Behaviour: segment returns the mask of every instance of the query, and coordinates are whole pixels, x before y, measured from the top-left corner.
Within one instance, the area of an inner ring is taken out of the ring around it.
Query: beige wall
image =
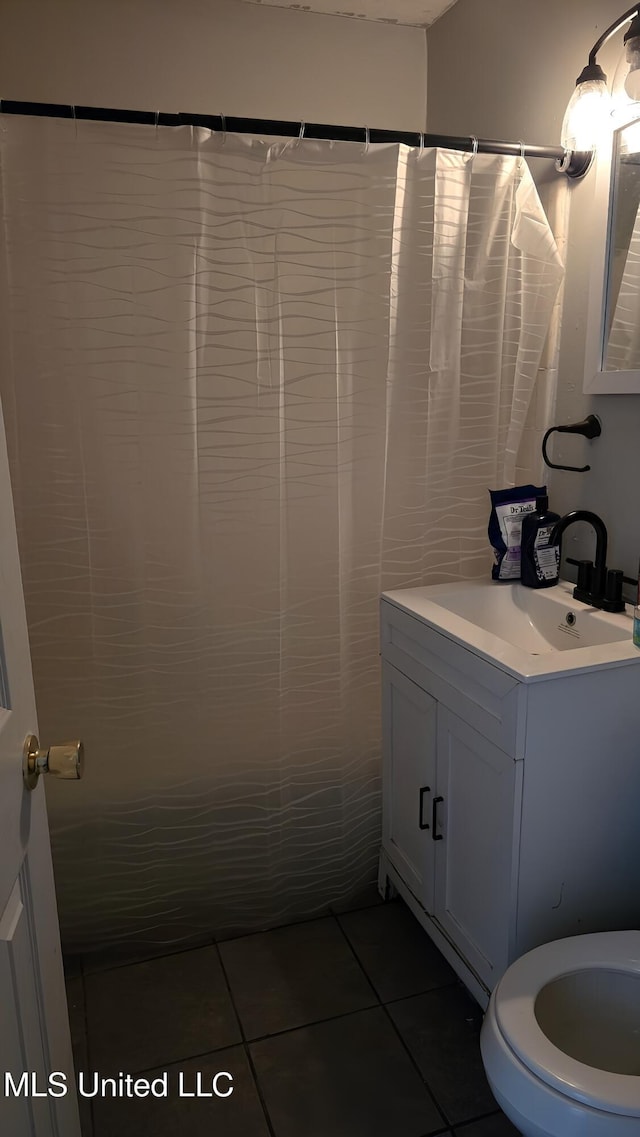
[[[565,105],[592,46],[602,31],[626,9],[618,0],[460,0],[428,31],[428,126],[430,130],[557,145]],[[640,396],[584,396],[582,392],[594,173],[572,186],[566,293],[560,359],[556,422],[572,422],[593,411],[602,419],[603,435],[592,443],[557,435],[551,446],[555,460],[578,465],[589,460],[593,470],[586,474],[548,472],[553,506],[563,513],[573,508],[590,508],[602,516],[610,533],[609,563],[634,576],[640,554],[640,507],[635,505],[635,489],[640,480]],[[609,43],[598,58],[611,79],[622,45],[621,35]],[[531,163],[536,177],[542,183],[555,176],[551,163]]]
[[[425,30],[242,3],[238,0],[0,0],[3,33],[0,39],[0,96],[4,99],[279,118],[411,130],[425,129],[426,41]]]

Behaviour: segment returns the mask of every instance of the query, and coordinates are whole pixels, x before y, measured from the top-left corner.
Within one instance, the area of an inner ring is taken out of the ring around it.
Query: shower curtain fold
[[[563,274],[558,251],[526,165],[510,157],[302,140],[270,142],[194,129],[15,118],[4,122],[0,142],[3,225],[2,398],[5,409],[41,734],[84,737],[88,774],[73,794],[47,786],[63,939],[75,951],[132,941],[156,947],[283,923],[352,901],[373,887],[380,828],[380,764],[377,603],[380,590],[486,574],[487,487],[506,484],[533,464],[522,449],[537,388],[540,360]]]

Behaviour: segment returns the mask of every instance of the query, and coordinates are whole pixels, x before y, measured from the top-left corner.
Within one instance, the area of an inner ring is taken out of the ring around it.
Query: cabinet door
[[[427,912],[433,913],[434,891],[434,847],[431,837],[431,821],[432,801],[435,789],[436,749],[436,700],[391,665],[383,661],[383,846],[389,858],[408,886]]]
[[[437,802],[435,886],[435,917],[447,935],[491,991],[508,964],[510,928],[515,915],[515,887],[513,879],[516,781],[516,762],[455,715],[440,706],[438,718],[438,763]]]

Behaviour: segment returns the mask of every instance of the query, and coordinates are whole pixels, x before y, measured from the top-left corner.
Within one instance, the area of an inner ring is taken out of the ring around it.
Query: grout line
[[[80,977],[82,996],[83,1024],[84,1028],[87,1063],[90,1067],[91,1059],[91,1047],[89,1031],[88,1011],[85,985],[83,973]]]
[[[207,947],[215,946],[215,941],[210,937],[203,941],[161,952],[157,952],[151,955],[142,955],[138,958],[132,958],[112,963],[108,963],[91,968],[91,953],[80,956],[82,976],[100,975],[109,971],[119,970],[126,967],[152,962],[195,951],[202,950]],[[85,960],[90,969],[85,971]]]
[[[249,1045],[245,1042],[244,1047],[245,1052],[256,1089],[260,1103],[261,1103],[267,1126],[271,1137],[276,1137],[276,1132],[272,1123],[270,1116],[260,1083],[255,1065],[251,1054]]]
[[[382,1005],[382,999],[379,992],[366,970],[356,951],[356,950],[349,937],[338,916],[335,918],[343,938],[352,954],[365,979],[371,988],[378,1001],[378,1005]]]
[[[456,976],[454,978],[445,982],[427,988],[421,989],[410,994],[392,998],[382,1001],[384,1006],[390,1006],[407,1001],[410,999],[419,998],[437,991],[441,991],[451,987],[458,987],[459,982]]]
[[[225,944],[249,938],[253,936],[264,935],[274,932],[281,931],[286,929],[308,925],[312,923],[333,918],[333,913],[328,910],[324,913],[299,920],[291,921],[288,923],[237,934],[233,934],[227,937],[214,939],[214,942],[219,945]]]
[[[227,1050],[238,1048],[244,1045],[240,1039],[215,1048],[204,1051],[165,1060],[160,1060],[149,1066],[127,1071],[133,1078],[143,1077],[157,1071],[208,1058]],[[100,1077],[111,1078],[117,1077],[117,1070],[99,1071]],[[90,1073],[96,1073],[92,1069]]]
[[[456,1123],[455,1130],[457,1137],[463,1137],[464,1131],[469,1127],[480,1121],[499,1116],[504,1116],[502,1112],[498,1107],[496,1109],[482,1114],[462,1122]]]
[[[83,1021],[85,1036],[85,1044],[87,1063],[88,1068],[91,1069],[89,1024],[84,970],[81,956],[80,963],[80,975],[82,995]],[[82,1133],[82,1137],[94,1137],[95,1129],[95,1121],[93,1107],[93,1100],[88,1100],[88,1107],[91,1129],[91,1134]],[[76,1084],[78,1077],[78,1071],[75,1069]],[[78,1094],[78,1107],[79,1109],[81,1100]]]
[[[223,979],[228,995],[240,1034],[240,1039],[243,1044],[247,1043],[241,1018],[237,1009],[230,983],[218,945],[214,945],[216,954],[220,967]]]
[[[430,1096],[436,1108],[444,1123],[444,1133],[448,1132],[451,1123],[447,1117],[444,1110],[440,1105],[428,1081],[425,1077],[416,1060],[389,1012],[387,1005],[382,1004],[382,1009],[397,1037]]]
[[[374,1003],[364,1007],[360,1007],[333,1015],[314,1020],[310,1022],[305,1022],[260,1036],[253,1037],[247,1040],[248,1044],[252,1045],[256,1043],[268,1041],[273,1038],[277,1038],[300,1030],[307,1029],[330,1022],[345,1019],[349,1017],[377,1009],[379,1005]]]
[[[241,1036],[242,1044],[260,1103],[262,1107],[270,1137],[276,1137],[264,1096],[247,1040],[240,1014],[237,1008],[233,993],[220,950],[219,945],[216,945],[216,950],[219,960],[223,977],[234,1013],[236,1017]]]

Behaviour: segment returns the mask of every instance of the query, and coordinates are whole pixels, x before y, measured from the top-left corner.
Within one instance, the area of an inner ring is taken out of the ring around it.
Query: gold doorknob
[[[84,769],[84,747],[80,740],[58,744],[46,749],[41,749],[37,736],[31,735],[26,738],[23,751],[23,776],[26,787],[31,791],[37,784],[40,774],[47,773],[59,778],[77,780],[83,777]]]

